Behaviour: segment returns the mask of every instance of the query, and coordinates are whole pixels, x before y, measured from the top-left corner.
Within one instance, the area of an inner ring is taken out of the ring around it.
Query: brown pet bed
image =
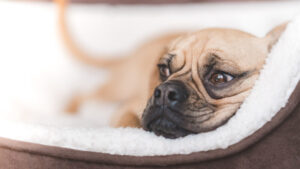
[[[220,169],[251,169],[255,168],[290,169],[298,169],[300,165],[300,137],[299,133],[300,129],[300,83],[291,96],[286,106],[279,111],[273,119],[253,134],[240,142],[231,146],[226,149],[221,149],[204,152],[197,152],[185,155],[150,156],[138,157],[132,156],[112,155],[103,153],[99,153],[62,148],[12,140],[4,138],[0,138],[0,167],[4,169],[32,169],[51,168],[78,169],[87,168],[91,169],[118,168],[175,168]]]
[[[278,169],[298,169],[300,165],[300,74],[300,16],[293,19],[267,59],[261,74],[250,95],[245,101],[234,117],[223,126],[213,131],[185,137],[173,140],[163,138],[139,129],[114,129],[108,128],[101,130],[94,129],[72,128],[62,129],[55,126],[15,123],[2,119],[0,123],[0,168],[7,169],[37,169],[46,168],[79,169],[86,168],[90,169],[121,168],[186,168],[209,169],[259,169],[263,168]]]

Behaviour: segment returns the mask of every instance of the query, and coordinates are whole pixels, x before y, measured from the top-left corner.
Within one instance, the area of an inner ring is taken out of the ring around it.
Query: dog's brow
[[[204,67],[206,71],[205,71],[206,73],[210,71],[213,68],[218,69],[225,72],[230,73],[237,76],[241,75],[246,72],[241,71],[241,69],[233,62],[229,60],[224,59],[217,55],[213,53],[210,53],[208,58],[207,61],[206,65]]]
[[[218,61],[222,61],[222,60],[219,56],[214,53],[209,53],[207,58],[208,58],[206,61],[206,63],[204,67],[207,68],[211,68],[215,65],[216,65]]]
[[[172,58],[175,56],[176,56],[176,54],[168,53],[167,55]]]
[[[205,63],[206,62],[199,70],[199,73],[203,76],[199,76],[203,78],[204,77],[217,65],[224,64],[225,66],[226,62],[224,62],[224,59],[223,59],[215,53],[209,53],[208,52]]]
[[[159,64],[168,65],[169,66],[170,65],[172,60],[176,55],[177,54],[166,53],[159,61],[159,62],[158,66]]]
[[[170,61],[177,55],[175,54],[168,53],[167,56],[169,57],[167,59]]]
[[[216,54],[214,53],[210,53],[208,54],[209,56],[209,60],[222,60],[222,58]]]
[[[170,63],[172,60],[176,55],[176,54],[167,53],[164,57],[162,57],[161,61],[166,62],[166,64],[170,64]]]

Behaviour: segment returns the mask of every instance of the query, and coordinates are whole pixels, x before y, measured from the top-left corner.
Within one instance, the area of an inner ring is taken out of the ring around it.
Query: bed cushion
[[[89,120],[102,115],[89,113],[90,119],[85,118],[81,112],[78,116],[67,117],[57,110],[68,97],[58,97],[70,95],[70,84],[76,84],[70,73],[56,67],[50,67],[60,61],[62,67],[69,64],[70,70],[74,71],[74,65],[79,66],[76,62],[66,59],[67,54],[59,47],[48,46],[45,50],[52,51],[51,55],[44,51],[34,53],[30,57],[30,46],[25,43],[17,49],[26,49],[24,62],[14,62],[1,66],[8,69],[17,67],[16,72],[21,72],[21,74],[12,74],[21,82],[27,78],[22,77],[22,73],[29,69],[27,60],[31,57],[39,64],[33,64],[32,71],[41,70],[37,75],[33,74],[34,83],[33,93],[20,91],[17,103],[5,98],[12,97],[11,93],[6,93],[8,97],[2,97],[3,102],[9,103],[10,107],[1,106],[0,141],[0,164],[6,168],[66,168],[122,168],[126,167],[131,168],[175,167],[180,168],[264,168],[294,168],[299,165],[299,122],[299,105],[300,91],[299,86],[300,70],[299,45],[300,17],[290,17],[291,6],[287,5],[285,9],[288,11],[284,17],[278,19],[275,10],[272,16],[257,17],[256,26],[250,25],[251,21],[246,21],[241,18],[233,18],[230,22],[237,25],[236,28],[252,30],[254,34],[261,36],[265,33],[267,18],[275,19],[269,26],[274,26],[278,22],[288,18],[292,20],[287,29],[266,60],[266,64],[252,92],[235,116],[225,125],[212,132],[198,134],[175,140],[169,140],[141,130],[132,128],[114,129],[100,126],[98,121]],[[73,73],[79,76],[74,79],[93,78],[100,75],[92,69],[80,74],[81,68]],[[195,10],[191,15],[198,9],[193,6],[182,7],[172,6],[174,14],[180,8],[187,10]],[[90,8],[103,9],[111,16],[110,10],[118,11],[117,8],[99,6]],[[226,9],[220,12],[220,6],[208,6],[207,7],[210,15],[213,8],[226,16]],[[217,20],[209,19],[205,23],[208,26],[221,24]],[[70,11],[83,11],[89,6],[76,6]],[[9,53],[11,57],[20,59],[24,58],[18,55],[18,50]],[[144,33],[154,34],[158,29],[144,29]],[[142,32],[136,33],[141,39],[135,38],[130,40],[137,43],[141,41]],[[95,38],[87,48],[95,51]],[[188,22],[183,18],[171,23],[174,27],[177,22],[186,23]],[[151,18],[146,12],[142,12],[140,19]],[[49,39],[52,45],[60,42],[56,39]],[[227,16],[233,16],[234,12],[229,15],[231,7],[227,7]],[[147,9],[151,11],[153,7],[140,7],[136,9]],[[265,8],[272,8],[274,4],[269,3]],[[24,30],[19,32],[20,37],[24,37]],[[64,84],[58,80],[70,79]],[[252,114],[253,121],[241,120],[250,118]],[[50,94],[56,93],[55,97],[46,97]],[[230,125],[235,127],[223,132]],[[24,8],[18,4],[8,4],[19,6],[19,10]],[[161,29],[166,31],[166,26],[160,25]],[[272,78],[275,72],[279,80]],[[258,122],[257,125],[251,126],[251,122]],[[168,9],[157,7],[157,11]],[[161,18],[172,18],[171,14]],[[44,69],[43,65],[48,65],[50,69]],[[119,51],[125,50],[119,44]],[[98,45],[101,50],[107,46]],[[14,42],[18,42],[25,38],[19,38]],[[39,61],[39,56],[47,61]],[[94,80],[93,84],[98,84],[99,80]],[[12,85],[20,87],[19,82]],[[128,12],[129,6],[122,12]],[[86,15],[86,18],[90,18],[94,15]],[[102,31],[106,31],[104,22]],[[78,30],[75,22],[74,31]],[[53,32],[48,37],[55,37]],[[107,44],[112,46],[113,40]],[[81,14],[75,12],[75,17]],[[7,54],[4,49],[1,54]],[[3,34],[4,39],[9,36]],[[33,43],[34,39],[26,43]],[[49,114],[42,114],[45,110]],[[48,9],[48,5],[42,5]],[[189,27],[195,27],[191,23]],[[86,42],[86,38],[80,42]],[[76,86],[80,89],[84,86]],[[49,92],[45,92],[45,86]],[[25,112],[19,108],[25,108]],[[15,89],[10,87],[4,89]],[[6,22],[9,28],[10,23]],[[257,28],[260,24],[262,28]],[[24,64],[26,69],[22,69]],[[31,8],[27,6],[27,10]],[[105,26],[109,28],[109,24]],[[121,39],[125,39],[126,35]],[[86,67],[82,69],[90,69]]]

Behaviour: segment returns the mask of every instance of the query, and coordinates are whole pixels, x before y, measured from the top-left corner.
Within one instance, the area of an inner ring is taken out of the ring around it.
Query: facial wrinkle
[[[186,51],[191,49],[189,47],[195,43],[196,39],[194,38],[188,41],[183,44],[182,43],[181,49],[182,47],[181,52],[182,56],[186,59],[184,59],[185,61],[183,67],[178,71],[170,76],[170,79],[177,77],[179,77],[183,74],[187,74],[190,70],[190,69],[192,66],[192,57],[190,56],[188,51]],[[177,56],[178,58],[180,54],[178,54]],[[181,43],[179,42],[178,42],[179,44],[178,45]]]
[[[191,74],[192,82],[194,83],[193,87],[194,85],[196,88],[196,90],[195,90],[198,94],[200,96],[207,101],[205,95],[202,91],[204,88],[203,84],[202,84],[198,74],[198,60],[205,49],[208,41],[207,37],[202,44],[204,45],[197,45],[196,49],[193,49],[194,45],[198,42],[197,41],[191,46],[192,60]]]

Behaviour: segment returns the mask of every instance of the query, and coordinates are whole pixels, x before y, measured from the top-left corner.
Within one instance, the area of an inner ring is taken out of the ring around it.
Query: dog
[[[66,0],[57,0],[60,8],[60,26],[65,43],[76,58],[85,63],[107,69],[112,73],[108,82],[95,92],[75,97],[68,106],[67,111],[76,112],[81,103],[87,100],[96,98],[107,101],[115,101],[122,102],[122,105],[112,118],[112,127],[141,127],[146,130],[168,138],[177,138],[192,134],[211,131],[226,123],[237,111],[253,87],[265,62],[266,57],[286,27],[286,23],[276,27],[268,33],[265,37],[261,38],[239,30],[220,28],[213,28],[205,29],[194,32],[187,32],[177,33],[160,36],[145,43],[127,57],[120,59],[107,59],[90,57],[79,49],[73,41],[68,31],[64,15]]]

